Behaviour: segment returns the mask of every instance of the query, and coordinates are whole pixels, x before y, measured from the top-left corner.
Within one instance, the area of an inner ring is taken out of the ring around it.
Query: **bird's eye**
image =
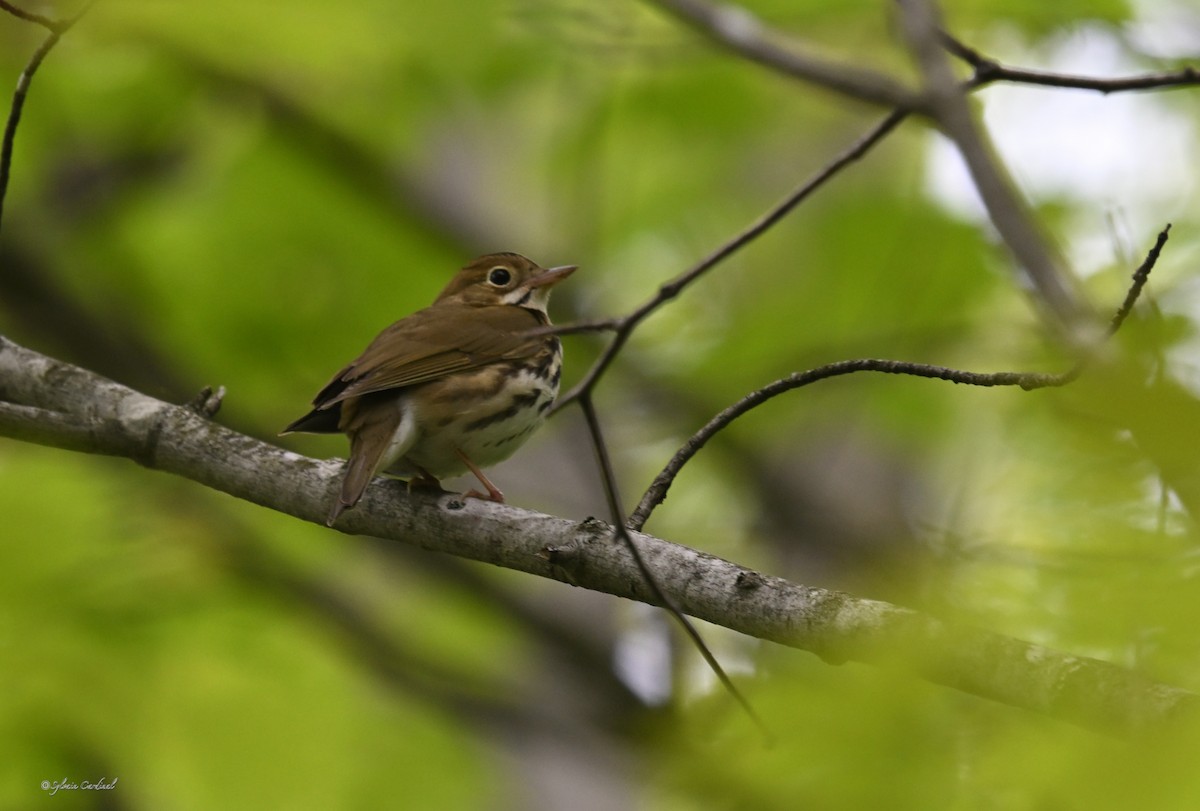
[[[498,287],[502,287],[506,285],[510,282],[512,277],[510,271],[503,267],[496,267],[491,269],[488,275],[488,281],[492,284]]]

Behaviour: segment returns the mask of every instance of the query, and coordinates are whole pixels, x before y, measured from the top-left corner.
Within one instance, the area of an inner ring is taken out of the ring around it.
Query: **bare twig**
[[[677,296],[689,285],[705,273],[766,232],[799,204],[850,164],[858,160],[895,128],[908,114],[897,110],[887,116],[774,207],[741,232],[723,244],[699,262],[662,285],[652,297],[627,315],[618,318],[552,327],[546,331],[562,334],[611,330],[617,334],[578,384],[555,403],[554,411],[558,410],[593,390],[637,326],[660,307]]]
[[[0,0],[0,9],[20,19],[40,25],[52,33],[61,33],[64,26],[69,27],[69,23],[52,19],[36,13],[28,11],[14,5],[6,0]]]
[[[1107,329],[1107,336],[1111,336],[1117,332],[1132,311],[1168,239],[1171,227],[1169,222],[1158,235],[1155,242],[1143,262],[1132,275],[1132,282],[1121,305],[1113,316]]]
[[[631,529],[640,530],[656,507],[663,502],[672,483],[684,466],[714,436],[738,418],[755,408],[788,391],[830,378],[860,372],[871,372],[939,379],[961,384],[989,387],[1004,386],[1018,386],[1026,390],[1064,385],[1075,377],[1075,373],[1053,374],[1012,372],[978,373],[925,364],[885,359],[854,359],[835,362],[787,376],[752,392],[721,411],[684,443],[654,480],[631,515],[629,523]]]
[[[13,96],[0,147],[0,230],[2,230],[4,205],[9,183],[13,148],[19,123],[31,81],[45,58],[63,36],[90,8],[90,2],[71,18],[59,21],[50,20],[42,16],[19,10],[6,1],[0,7],[14,15],[46,27],[51,32],[33,54],[20,75]]]
[[[1106,94],[1117,92],[1140,91],[1200,85],[1200,70],[1191,66],[1175,71],[1144,74],[1135,76],[1108,78],[1090,77],[1007,67],[998,63],[988,63],[977,66],[971,83],[977,87],[1001,81],[1058,88],[1092,90]]]
[[[52,31],[34,53],[19,77],[12,100],[0,147],[0,231],[2,231],[4,204],[9,183],[13,148],[24,104],[32,78],[46,56],[58,42],[62,35],[62,31]]]
[[[1054,88],[1090,90],[1106,94],[1117,92],[1140,91],[1200,85],[1200,70],[1192,66],[1186,66],[1178,70],[1123,77],[1102,78],[1010,67],[984,55],[943,30],[938,34],[947,51],[973,68],[973,75],[966,85],[972,89],[999,82],[1036,85]]]
[[[713,42],[751,61],[765,65],[785,75],[826,88],[848,97],[875,104],[912,110],[922,109],[924,102],[920,95],[904,87],[885,75],[851,64],[831,62],[802,52],[795,43],[783,43],[780,37],[762,24],[748,10],[729,4],[716,5],[703,0],[648,0],[654,5],[673,15]]]
[[[840,361],[790,375],[752,392],[721,411],[685,442],[654,480],[631,515],[628,524],[632,530],[641,530],[655,508],[665,500],[667,492],[682,469],[711,438],[747,412],[786,392],[829,378],[865,371],[945,380],[953,383],[985,387],[1018,386],[1026,391],[1065,385],[1077,379],[1087,365],[1087,356],[1063,374],[1016,372],[978,373],[925,364],[883,359],[860,359]],[[1168,238],[1170,224],[1159,235],[1144,261],[1132,276],[1132,283],[1122,304],[1114,315],[1107,332],[1108,337],[1118,330],[1134,306]]]
[[[662,606],[675,618],[721,684],[743,709],[769,742],[773,740],[773,735],[756,711],[730,678],[694,626],[674,599],[663,589],[642,555],[627,528],[615,474],[591,396],[587,394],[579,399],[596,454],[613,523],[613,538],[627,547],[636,566],[648,587],[654,602]]]

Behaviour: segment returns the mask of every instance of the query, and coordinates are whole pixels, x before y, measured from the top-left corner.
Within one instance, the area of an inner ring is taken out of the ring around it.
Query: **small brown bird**
[[[469,491],[466,496],[503,502],[504,496],[479,469],[506,459],[541,425],[558,392],[562,361],[561,343],[556,336],[529,333],[550,324],[546,309],[551,288],[573,272],[575,265],[545,269],[515,252],[484,255],[462,268],[431,305],[396,322],[379,334],[358,358],[341,370],[314,398],[313,409],[281,432],[347,433],[351,448],[341,492],[326,521],[331,526],[342,512],[356,505],[371,480],[380,470],[410,479],[410,485],[438,487],[438,479],[471,471],[488,492]]]

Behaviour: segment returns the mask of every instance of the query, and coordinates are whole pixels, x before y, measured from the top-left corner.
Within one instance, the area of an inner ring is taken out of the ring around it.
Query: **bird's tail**
[[[415,442],[417,432],[412,412],[402,400],[396,402],[394,408],[356,408],[362,400],[344,401],[342,429],[350,436],[351,443],[350,456],[339,497],[332,507],[326,523],[331,527],[341,513],[357,504],[374,476],[406,453]]]

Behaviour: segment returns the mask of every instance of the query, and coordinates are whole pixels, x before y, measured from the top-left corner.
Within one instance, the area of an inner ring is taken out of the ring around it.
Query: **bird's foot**
[[[474,498],[491,501],[497,503],[505,503],[504,495],[484,474],[481,469],[470,460],[462,450],[455,449],[457,454],[463,462],[485,488],[487,492],[483,493],[473,489],[462,495],[466,498]]]

